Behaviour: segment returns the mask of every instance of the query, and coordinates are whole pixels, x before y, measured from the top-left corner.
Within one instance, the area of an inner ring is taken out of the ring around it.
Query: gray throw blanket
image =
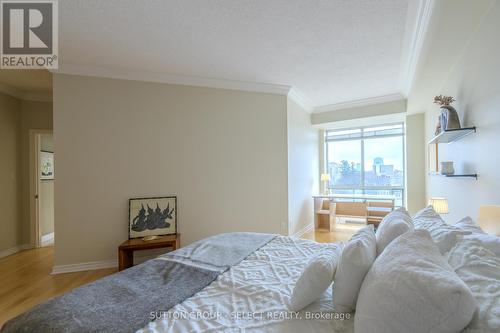
[[[2,332],[133,332],[147,325],[155,313],[167,310],[203,289],[231,266],[236,264],[273,239],[276,235],[251,233],[229,233],[215,236],[196,242],[186,247],[75,289],[67,294],[54,298],[7,322],[3,327]]]
[[[237,233],[226,233],[217,235],[195,242],[188,246],[161,256],[157,259],[175,260],[187,264],[212,270],[223,271],[227,270],[231,266],[236,265],[250,254],[270,241],[276,235],[246,232],[239,232]]]

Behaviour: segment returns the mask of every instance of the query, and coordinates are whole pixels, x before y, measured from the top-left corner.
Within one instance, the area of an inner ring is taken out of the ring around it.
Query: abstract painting
[[[174,195],[170,197],[136,198],[129,199],[129,239],[150,236],[169,235],[177,233],[177,199]]]
[[[40,179],[43,180],[53,180],[54,178],[54,157],[52,152],[42,151],[40,153],[40,162],[41,174]]]

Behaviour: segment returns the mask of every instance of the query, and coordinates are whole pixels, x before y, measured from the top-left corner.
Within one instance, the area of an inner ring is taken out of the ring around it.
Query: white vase
[[[453,175],[455,171],[454,169],[453,162],[451,161],[444,161],[446,162],[441,162],[441,174],[446,175]]]

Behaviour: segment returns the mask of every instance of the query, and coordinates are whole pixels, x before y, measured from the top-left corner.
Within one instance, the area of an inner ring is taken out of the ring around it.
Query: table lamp
[[[482,205],[479,209],[478,223],[485,232],[495,235],[500,236],[500,205]]]
[[[330,180],[330,175],[326,173],[322,174],[321,175],[321,181],[325,183],[324,186],[324,194],[327,195],[329,194],[328,183]]]
[[[443,198],[430,198],[428,204],[432,206],[435,211],[439,214],[448,214],[449,212],[448,202],[447,199]]]

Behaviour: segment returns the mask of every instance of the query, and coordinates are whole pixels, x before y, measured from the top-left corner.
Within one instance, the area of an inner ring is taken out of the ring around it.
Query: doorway
[[[55,235],[54,230],[54,182],[55,178],[54,165],[54,154],[53,133],[49,130],[30,130],[30,188],[31,242],[34,247],[50,246],[54,244]]]

